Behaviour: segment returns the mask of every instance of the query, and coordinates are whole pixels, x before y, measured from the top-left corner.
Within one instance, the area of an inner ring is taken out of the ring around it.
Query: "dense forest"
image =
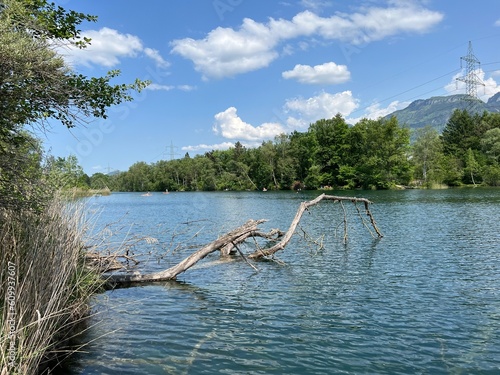
[[[412,134],[410,129],[398,123],[397,118],[372,120],[364,119],[350,127],[340,115],[311,124],[307,132],[295,132],[278,136],[272,141],[266,141],[256,148],[246,148],[238,141],[232,148],[223,151],[217,150],[192,157],[187,153],[183,158],[153,163],[137,162],[126,171],[113,175],[95,174],[89,178],[81,170],[78,176],[68,177],[66,181],[95,189],[108,188],[114,191],[207,191],[222,190],[303,189],[333,188],[342,189],[388,189],[402,187],[419,187],[460,186],[466,184],[500,186],[500,114],[484,113],[472,114],[464,110],[458,110],[453,113],[442,134],[430,127],[420,128]],[[75,166],[76,160],[73,156],[71,164],[66,160],[59,160],[59,166]]]

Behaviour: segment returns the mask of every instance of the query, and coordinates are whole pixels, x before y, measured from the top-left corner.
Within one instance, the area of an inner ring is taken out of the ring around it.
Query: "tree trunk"
[[[186,258],[176,265],[165,270],[158,272],[146,274],[128,274],[124,275],[118,274],[111,275],[105,278],[105,287],[110,289],[119,286],[126,286],[135,283],[162,281],[171,280],[175,279],[179,274],[184,272],[211,253],[222,248],[224,246],[235,241],[246,234],[257,231],[257,226],[266,220],[249,220],[243,225],[235,229],[200,249]]]

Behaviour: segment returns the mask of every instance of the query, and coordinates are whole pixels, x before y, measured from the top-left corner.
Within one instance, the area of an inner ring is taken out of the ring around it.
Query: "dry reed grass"
[[[75,325],[86,317],[89,311],[88,299],[100,286],[101,281],[99,275],[84,266],[83,238],[85,231],[85,222],[82,205],[77,203],[71,204],[56,198],[40,213],[34,213],[28,210],[20,212],[0,208],[0,374],[26,374],[47,373],[54,362],[70,354],[72,350],[68,343],[75,333]]]

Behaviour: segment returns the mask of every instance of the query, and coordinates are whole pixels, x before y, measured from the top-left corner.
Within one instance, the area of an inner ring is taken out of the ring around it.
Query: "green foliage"
[[[46,161],[44,167],[44,177],[53,189],[58,190],[66,190],[71,188],[88,189],[89,187],[90,180],[78,163],[78,159],[73,155],[66,157],[57,157],[49,156]]]
[[[70,69],[55,49],[56,45],[74,44],[82,48],[91,41],[87,39],[80,40],[78,25],[84,21],[94,21],[96,17],[72,11],[67,11],[43,0],[5,0],[4,9],[0,14],[0,127],[18,130],[19,126],[36,123],[43,127],[47,119],[52,118],[58,120],[67,127],[73,127],[87,117],[107,118],[106,109],[113,105],[132,100],[130,91],[143,89],[149,83],[137,80],[131,84],[112,85],[110,81],[119,75],[119,70],[110,71],[106,76],[89,78]]]
[[[443,149],[439,134],[436,129],[430,126],[418,129],[416,132],[416,139],[412,147],[412,161],[414,168],[413,178],[421,181],[424,186],[429,187],[435,184],[442,182],[443,178],[442,174],[441,161],[443,154],[442,148]]]
[[[490,185],[497,185],[496,174],[500,152],[500,114],[496,113],[471,114],[464,110],[460,111],[456,110],[453,114],[446,126],[441,137],[444,155],[443,169],[446,173],[442,182],[452,185],[484,183]]]
[[[264,141],[260,147],[248,149],[238,142],[233,147],[225,151],[214,150],[191,158],[159,162],[150,166],[143,162],[134,164],[129,170],[115,177],[112,184],[116,190],[132,191],[163,190],[195,191],[200,190],[233,190],[294,189],[300,188],[315,189],[328,186],[340,188],[391,188],[397,185],[408,183],[411,178],[411,166],[408,160],[409,130],[399,126],[396,119],[384,120],[364,120],[350,128],[341,116],[337,115],[333,119],[319,121],[311,125],[306,133],[281,134],[272,141]]]
[[[0,203],[9,206],[36,208],[55,190],[68,187],[85,188],[90,182],[79,168],[75,157],[49,159],[43,170],[41,166],[42,153],[38,142],[24,130],[27,124],[45,129],[48,119],[55,119],[67,127],[73,127],[83,121],[87,123],[89,117],[106,118],[109,107],[132,99],[131,92],[145,87],[149,83],[137,80],[131,84],[111,84],[111,80],[119,76],[119,71],[111,71],[103,77],[87,77],[74,71],[66,65],[63,59],[57,52],[57,46],[72,44],[82,48],[92,41],[80,37],[79,25],[85,21],[95,21],[97,17],[65,9],[43,0],[3,0],[0,15]]]
[[[42,178],[43,173],[41,168],[42,154],[40,142],[26,132],[15,133],[7,129],[0,127],[0,206],[15,209],[27,209],[39,211],[50,195],[50,192]]]
[[[481,139],[481,145],[482,149],[488,158],[489,158],[494,162],[500,162],[500,126],[496,127],[486,131]]]

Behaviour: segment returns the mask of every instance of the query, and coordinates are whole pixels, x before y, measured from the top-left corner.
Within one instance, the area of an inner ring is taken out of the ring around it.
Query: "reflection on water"
[[[356,220],[356,212],[350,213],[349,244],[343,245],[339,206],[328,203],[311,209],[311,214],[304,217],[303,227],[314,239],[323,236],[324,248],[320,250],[298,237],[278,256],[284,263],[260,262],[258,274],[242,261],[221,262],[215,254],[181,276],[178,281],[107,292],[94,298],[95,323],[84,339],[91,343],[73,359],[70,374],[405,374],[421,373],[486,374],[500,373],[500,272],[500,190],[490,189],[461,190],[370,192],[341,193],[366,197],[374,201],[373,212],[385,237],[375,241]],[[167,228],[180,228],[187,222],[199,224],[193,230],[203,229],[198,238],[184,237],[198,243],[209,242],[222,232],[238,226],[248,219],[267,218],[266,228],[287,229],[300,202],[313,197],[319,193],[174,193],[143,198],[138,194],[116,194],[91,201],[102,210],[99,220],[102,224],[127,214],[124,219],[137,231],[145,234],[161,225]]]

